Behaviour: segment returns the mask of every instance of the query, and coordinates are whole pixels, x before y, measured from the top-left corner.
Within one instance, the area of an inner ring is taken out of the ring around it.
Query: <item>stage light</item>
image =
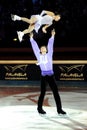
[[[13,41],[17,41],[17,38],[14,38]]]

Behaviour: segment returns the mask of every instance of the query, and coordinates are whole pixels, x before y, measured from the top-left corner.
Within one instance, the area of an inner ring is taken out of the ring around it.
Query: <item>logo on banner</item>
[[[12,80],[27,80],[28,79],[26,71],[28,65],[4,65],[4,67],[6,70],[5,79]]]
[[[59,66],[60,71],[61,70],[60,76],[60,80],[84,80],[83,71],[84,65],[69,65],[71,66],[65,65],[60,65],[62,66]]]

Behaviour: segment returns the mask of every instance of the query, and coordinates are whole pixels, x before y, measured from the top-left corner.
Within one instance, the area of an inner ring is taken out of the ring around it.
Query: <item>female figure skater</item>
[[[42,29],[43,33],[47,33],[46,29],[53,24],[53,21],[59,21],[61,17],[59,17],[61,16],[57,14],[56,16],[53,12],[49,11],[46,11],[44,10],[40,13],[42,14],[32,15],[30,19],[23,17],[19,17],[21,16],[11,14],[11,17],[13,21],[20,20],[21,20],[29,24],[29,25],[28,29],[26,29],[23,31],[17,31],[19,41],[21,42],[24,35],[30,33],[34,30],[38,33],[38,31],[42,25],[44,27]]]
[[[41,46],[40,50],[38,46],[38,45],[34,39],[33,38],[33,33],[30,34],[30,40],[32,48],[36,57],[38,61],[37,65],[39,65],[41,70],[41,91],[38,102],[38,106],[37,109],[40,114],[46,114],[46,113],[43,109],[43,102],[46,91],[46,87],[47,83],[48,83],[53,93],[53,94],[56,104],[58,114],[67,114],[65,113],[67,112],[63,111],[61,101],[60,96],[58,92],[57,85],[55,81],[53,69],[52,59],[53,53],[53,47],[55,32],[54,28],[51,33],[52,37],[51,35],[51,38],[49,38],[47,47],[45,46]]]

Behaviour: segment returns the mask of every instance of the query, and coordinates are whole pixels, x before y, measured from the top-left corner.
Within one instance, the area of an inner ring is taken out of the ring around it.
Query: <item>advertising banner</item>
[[[33,65],[24,64],[18,65],[20,64],[16,65],[12,64],[14,65],[10,64],[12,65],[7,64],[9,65],[6,64],[4,65],[0,65],[0,80],[38,80],[39,78],[38,79],[39,75],[39,68],[35,65],[31,64]]]
[[[55,69],[56,77],[57,75],[57,80],[87,80],[86,75],[87,72],[86,71],[87,65],[82,65],[84,64],[79,65],[75,64],[77,65],[72,65],[68,64],[70,65],[57,65]]]
[[[39,67],[34,64],[19,64],[21,65],[17,64],[19,65],[5,64],[6,65],[2,64],[4,65],[0,65],[0,80],[40,80],[40,71]],[[83,80],[81,81],[86,80],[87,80],[87,65],[81,64],[82,65],[78,64],[74,65],[73,63],[73,65],[69,64],[63,65],[65,64],[61,65],[63,64],[58,65],[60,64],[54,64],[54,73],[57,81],[66,80],[74,80],[72,81],[76,80],[74,81]]]

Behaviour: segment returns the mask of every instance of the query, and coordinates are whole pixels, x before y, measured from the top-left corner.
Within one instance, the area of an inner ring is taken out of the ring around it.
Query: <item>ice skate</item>
[[[21,20],[21,17],[16,15],[11,14],[11,18],[13,21],[20,20]]]
[[[46,114],[46,112],[41,108],[36,109],[38,110],[38,113],[42,114]]]
[[[21,42],[24,35],[24,33],[20,31],[17,31],[18,38],[20,42]]]
[[[62,110],[60,110],[59,109],[58,114],[66,115],[66,112]]]

